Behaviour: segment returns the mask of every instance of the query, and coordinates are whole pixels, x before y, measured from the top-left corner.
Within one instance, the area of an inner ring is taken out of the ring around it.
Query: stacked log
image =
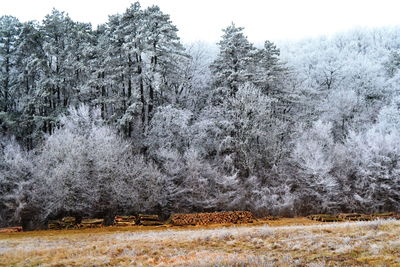
[[[79,228],[92,228],[101,227],[103,225],[104,221],[104,219],[83,219],[79,225]]]
[[[155,226],[164,224],[160,221],[160,220],[158,215],[153,215],[139,214],[138,219],[137,217],[137,222],[139,225],[150,226]]]
[[[179,226],[188,225],[201,225],[218,224],[231,223],[235,224],[246,223],[252,223],[255,219],[252,213],[248,211],[235,211],[233,212],[227,212],[205,213],[183,214],[175,214],[171,215],[168,221],[170,224]]]
[[[392,212],[388,212],[386,213],[382,213],[374,214],[371,216],[375,219],[395,219],[400,220],[400,214]]]
[[[48,223],[48,229],[54,230],[67,229],[73,229],[77,227],[76,220],[74,217],[65,217],[60,220],[50,220]]]
[[[62,218],[61,222],[62,222],[64,227],[62,228],[67,229],[75,228],[76,224],[76,221],[75,217],[66,217]]]
[[[311,215],[307,216],[307,218],[312,220],[324,222],[338,222],[343,221],[343,218],[339,218],[339,217],[335,215],[323,214],[314,214],[316,215]]]
[[[342,213],[337,216],[345,221],[369,221],[373,219],[373,217],[369,215],[356,213]]]
[[[22,227],[20,226],[15,226],[13,227],[1,228],[0,231],[0,233],[9,233],[18,232],[22,232]]]
[[[62,224],[60,220],[50,220],[48,223],[48,229],[51,230],[58,230],[62,229]]]
[[[136,225],[137,217],[135,216],[116,216],[114,220],[114,225],[117,226],[131,226]]]
[[[342,213],[337,215],[321,214],[311,215],[307,216],[307,218],[312,220],[324,222],[330,222],[351,221],[368,221],[378,219],[400,219],[400,214],[395,213],[390,213],[373,214],[369,215],[367,214],[353,213]]]

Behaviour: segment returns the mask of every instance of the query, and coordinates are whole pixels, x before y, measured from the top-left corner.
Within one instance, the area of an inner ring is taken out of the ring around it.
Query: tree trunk
[[[154,106],[154,90],[151,84],[149,86],[149,95],[148,112],[148,119],[147,123],[149,124],[151,119]]]

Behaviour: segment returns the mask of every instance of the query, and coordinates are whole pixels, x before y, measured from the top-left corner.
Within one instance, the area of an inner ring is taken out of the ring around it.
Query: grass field
[[[95,229],[55,231],[40,231],[21,233],[0,234],[0,266],[171,266],[368,266],[400,266],[400,221],[383,221],[319,224],[304,218],[294,218],[240,226],[226,225],[199,227],[111,227]]]

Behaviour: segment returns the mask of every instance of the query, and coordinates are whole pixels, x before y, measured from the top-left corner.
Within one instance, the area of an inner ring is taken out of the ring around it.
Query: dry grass
[[[181,227],[119,227],[95,229],[59,231],[42,231],[23,233],[0,234],[0,266],[143,266],[319,266],[400,266],[400,221],[382,221],[304,225],[312,222],[302,218],[271,221],[268,226],[264,221],[254,225],[237,226]]]

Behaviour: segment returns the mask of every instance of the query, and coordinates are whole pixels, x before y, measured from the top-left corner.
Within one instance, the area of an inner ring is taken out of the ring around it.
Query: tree
[[[332,124],[320,121],[316,121],[313,126],[302,134],[296,141],[291,163],[296,169],[297,174],[295,178],[291,178],[289,181],[292,193],[296,199],[295,203],[297,211],[302,214],[307,213],[311,213],[319,211],[326,212],[334,212],[336,188],[337,184],[335,177],[331,175],[334,164],[334,156],[335,144],[331,132]],[[317,210],[313,209],[317,206]]]
[[[285,122],[281,121],[273,116],[272,104],[274,100],[266,95],[258,88],[251,85],[246,85],[240,87],[235,96],[225,107],[227,111],[231,106],[230,119],[235,124],[235,129],[233,137],[235,144],[235,165],[245,177],[265,172],[273,168],[282,157],[286,154],[284,141],[285,141],[285,134],[288,129]]]
[[[165,14],[156,6],[142,10],[139,3],[135,3],[121,15],[111,16],[109,22],[101,31],[99,46],[106,52],[101,55],[101,64],[103,71],[98,76],[106,81],[101,84],[101,102],[104,115],[108,112],[114,115],[108,119],[116,120],[127,136],[139,136],[133,132],[133,124],[141,123],[142,133],[146,134],[152,118],[157,107],[172,103],[173,99],[174,83],[181,68],[181,61],[187,57],[177,35],[177,29],[170,20],[169,16]],[[104,106],[109,106],[108,111]]]
[[[236,27],[233,23],[222,31],[224,32],[221,40],[218,44],[220,50],[217,57],[210,67],[213,75],[214,83],[216,88],[225,88],[222,90],[227,90],[227,95],[234,96],[241,85],[250,80],[253,75],[251,72],[251,64],[253,61],[253,57],[255,49],[251,43],[247,39],[242,32],[244,28],[240,27]]]
[[[400,53],[397,51],[392,51],[389,56],[389,57],[388,61],[384,63],[384,66],[389,77],[392,77],[397,73],[400,68]]]
[[[118,210],[131,207],[137,204],[138,196],[136,185],[136,180],[140,178],[140,172],[134,170],[135,166],[141,169],[146,168],[139,158],[135,158],[130,152],[128,143],[120,138],[112,128],[104,125],[104,121],[101,119],[99,110],[91,110],[86,106],[81,106],[77,109],[69,108],[69,116],[61,116],[60,121],[63,126],[48,137],[36,162],[37,170],[35,175],[42,185],[41,192],[37,197],[43,198],[44,210],[43,217],[46,218],[69,214],[78,217],[98,215],[106,218],[108,223]]]
[[[179,70],[176,76],[173,80],[173,104],[177,105],[183,108],[188,109],[195,113],[197,113],[207,105],[207,102],[211,93],[211,74],[209,66],[211,63],[214,57],[211,52],[212,47],[206,43],[200,42],[197,42],[186,45],[186,52],[189,57],[181,57],[181,61],[179,65]]]
[[[20,114],[21,109],[20,106],[20,99],[24,97],[24,91],[20,82],[20,69],[18,68],[19,48],[21,41],[22,23],[19,22],[17,18],[10,16],[2,16],[0,19],[0,125],[2,132],[10,135],[14,135],[22,139],[22,134],[19,130]]]
[[[323,113],[321,117],[325,120],[332,122],[332,131],[335,141],[339,142],[343,142],[345,139],[349,130],[352,128],[354,118],[362,107],[363,101],[354,91],[350,90],[336,90],[330,93],[327,98],[324,102],[322,102],[321,108],[329,106],[330,108]]]
[[[16,110],[16,106],[15,99],[20,91],[16,88],[18,81],[18,75],[16,71],[17,53],[19,42],[19,37],[21,30],[21,24],[16,17],[9,16],[2,16],[0,19],[0,85],[0,110],[3,112],[12,112]]]
[[[41,24],[35,22],[19,23],[18,34],[14,43],[5,50],[13,53],[13,57],[8,59],[9,65],[6,69],[10,69],[12,63],[13,80],[7,79],[8,88],[5,96],[0,98],[0,102],[12,96],[14,103],[11,109],[7,107],[8,111],[0,115],[4,119],[2,125],[30,150],[39,143],[44,133],[52,133],[58,115],[66,111],[68,105],[87,100],[82,97],[85,93],[90,71],[86,66],[88,55],[92,47],[93,37],[90,25],[81,23],[75,23],[61,11],[53,10]],[[15,25],[14,31],[18,31]]]
[[[39,96],[35,105],[38,110],[37,115],[42,121],[43,130],[45,133],[52,134],[56,123],[56,118],[67,109],[68,105],[74,102],[74,98],[78,96],[79,85],[82,68],[79,61],[83,61],[82,54],[82,47],[79,52],[79,46],[76,45],[78,41],[77,37],[83,37],[86,31],[90,31],[86,24],[86,29],[82,31],[82,24],[76,24],[63,12],[53,9],[51,14],[46,16],[40,28],[42,34],[43,42],[42,48],[43,52],[40,65],[43,74],[38,81],[37,88]],[[83,46],[89,45],[86,39],[83,43],[82,38],[78,42]]]
[[[396,211],[400,210],[399,178],[400,168],[400,147],[398,143],[400,135],[399,129],[400,124],[399,99],[395,99],[392,104],[382,109],[379,114],[377,123],[371,126],[369,130],[360,133],[352,132],[346,143],[346,152],[350,166],[354,172],[348,175],[349,190],[354,194],[354,200],[363,212],[379,212],[388,210],[392,210]]]
[[[32,206],[30,206],[29,199],[31,195],[30,189],[32,185],[34,165],[32,163],[32,155],[29,153],[21,149],[14,139],[10,139],[2,137],[0,141],[0,225],[5,226],[15,223],[22,223],[24,229],[30,228],[28,225],[28,217],[32,217]]]
[[[146,83],[148,90],[147,113],[148,111],[148,122],[150,122],[156,107],[166,103],[164,102],[171,103],[171,84],[173,83],[176,76],[175,70],[179,70],[178,64],[181,58],[186,56],[184,53],[184,49],[179,40],[177,33],[178,29],[172,23],[169,16],[163,13],[158,6],[153,6],[144,10],[144,21],[145,43],[148,54],[150,60],[147,64],[148,71],[146,73]]]
[[[269,41],[265,41],[263,49],[258,49],[254,56],[254,64],[255,68],[254,83],[257,87],[262,88],[264,92],[270,95],[275,94],[278,88],[277,84],[287,70],[284,65],[280,60],[280,51],[275,44]]]

